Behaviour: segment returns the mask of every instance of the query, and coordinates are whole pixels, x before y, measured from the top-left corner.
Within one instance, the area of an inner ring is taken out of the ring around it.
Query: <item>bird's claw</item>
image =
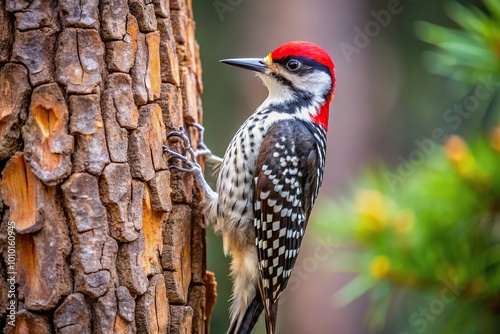
[[[171,170],[177,170],[183,172],[191,173],[199,171],[200,169],[199,165],[195,164],[197,165],[194,165],[190,168],[184,168],[179,166],[173,165],[168,168]]]
[[[186,163],[191,163],[191,160],[186,156],[176,152],[170,149],[166,146],[163,146],[163,152],[168,154],[172,157],[170,158],[175,158],[180,160]]]
[[[188,166],[188,168],[183,167],[174,165],[170,166],[170,169],[174,169],[186,172],[193,172],[197,170],[201,171],[201,167],[196,161],[196,153],[192,148],[188,137],[184,131],[172,131],[167,135],[167,139],[171,138],[176,137],[180,138],[184,143],[184,154],[179,153],[172,150],[168,146],[163,146],[163,152],[169,154],[171,159],[178,159]]]
[[[182,130],[178,131],[172,131],[167,135],[167,139],[177,137],[181,139],[184,143],[186,153],[190,155],[192,161],[196,161],[198,157],[203,157],[207,163],[211,163],[215,165],[220,164],[223,159],[213,154],[210,149],[206,146],[203,140],[204,131],[204,127],[198,123],[194,122],[189,124],[189,126],[192,126],[198,129],[199,138],[198,147],[196,150],[193,150],[191,146],[190,141],[185,131]]]
[[[169,139],[173,137],[178,137],[182,139],[186,148],[191,148],[191,146],[189,138],[186,134],[184,130],[181,130],[177,131],[172,131],[167,135],[167,139]]]
[[[203,172],[201,167],[196,160],[201,153],[198,153],[192,149],[189,138],[183,129],[179,131],[172,131],[167,135],[167,139],[175,138],[176,137],[181,139],[184,144],[184,149],[182,153],[175,152],[167,146],[163,146],[163,152],[169,154],[169,159],[178,159],[182,163],[179,165],[171,165],[169,170],[177,170],[183,172],[192,173],[194,176],[196,181],[204,191],[205,197],[208,198],[216,198],[216,195],[207,183],[203,176]]]

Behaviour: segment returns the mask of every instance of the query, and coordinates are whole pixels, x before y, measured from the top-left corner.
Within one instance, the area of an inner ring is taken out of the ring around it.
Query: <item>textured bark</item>
[[[206,333],[215,294],[213,279],[206,280],[205,226],[199,206],[202,198],[190,175],[169,170],[168,158],[161,152],[169,131],[187,128],[194,148],[198,138],[197,129],[188,125],[201,119],[201,69],[190,0],[91,0],[87,1],[65,0],[0,0],[0,284],[0,326],[5,333]],[[181,143],[171,142],[171,146],[182,150]],[[206,306],[207,290],[210,294],[210,305]]]

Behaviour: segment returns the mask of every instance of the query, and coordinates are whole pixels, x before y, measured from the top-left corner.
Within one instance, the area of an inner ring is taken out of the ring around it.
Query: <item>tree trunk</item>
[[[0,0],[0,167],[2,171],[0,205],[0,273],[4,279],[0,280],[0,325],[6,333],[207,333],[205,270],[205,227],[198,205],[201,196],[190,175],[169,170],[166,156],[161,152],[167,133],[201,119],[200,95],[202,88],[198,46],[194,38],[194,23],[190,0],[91,0],[87,1],[65,0]],[[197,142],[197,129],[188,128],[193,143]]]

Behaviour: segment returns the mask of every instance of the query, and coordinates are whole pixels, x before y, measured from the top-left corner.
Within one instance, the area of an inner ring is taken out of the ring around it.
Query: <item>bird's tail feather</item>
[[[275,334],[276,332],[276,327],[278,308],[278,301],[275,301],[277,302],[271,304],[269,310],[266,310],[266,325],[267,333],[270,334]]]
[[[247,308],[243,317],[238,317],[233,320],[228,330],[227,334],[249,334],[252,330],[256,323],[263,309],[263,303],[260,295],[257,291],[254,298]]]

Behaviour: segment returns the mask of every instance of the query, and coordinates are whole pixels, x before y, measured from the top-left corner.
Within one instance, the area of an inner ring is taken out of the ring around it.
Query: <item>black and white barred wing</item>
[[[313,136],[305,124],[299,121],[284,121],[276,124],[269,130],[264,139],[257,159],[255,173],[255,188],[254,201],[256,241],[258,253],[260,276],[260,288],[265,308],[268,313],[286,286],[296,260],[307,223],[320,182],[322,170],[318,172],[319,164],[317,150]]]

